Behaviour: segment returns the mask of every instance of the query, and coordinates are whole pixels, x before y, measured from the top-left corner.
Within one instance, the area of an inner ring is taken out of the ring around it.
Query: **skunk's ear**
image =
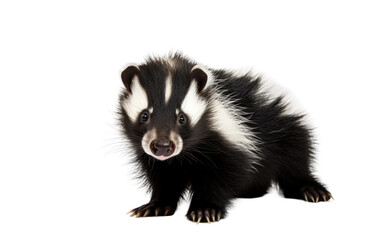
[[[131,93],[131,87],[132,81],[134,77],[135,76],[139,78],[140,72],[139,67],[136,65],[131,65],[127,67],[121,74],[122,81],[126,88],[129,93]]]
[[[211,71],[204,67],[199,65],[197,65],[193,67],[190,74],[191,75],[191,79],[196,81],[197,85],[197,89],[198,93],[199,94],[209,86],[213,81],[213,75]]]

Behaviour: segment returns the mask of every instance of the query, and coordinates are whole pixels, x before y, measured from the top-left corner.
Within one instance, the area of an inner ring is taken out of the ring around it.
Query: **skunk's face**
[[[206,111],[207,103],[202,93],[208,83],[209,74],[207,70],[195,65],[186,65],[179,69],[162,62],[153,63],[139,66],[129,66],[122,73],[122,78],[126,91],[121,99],[121,104],[125,120],[125,128],[129,139],[133,142],[135,146],[142,149],[147,154],[159,160],[166,160],[179,154],[185,149],[198,142],[203,130],[199,125],[203,121],[202,118]]]

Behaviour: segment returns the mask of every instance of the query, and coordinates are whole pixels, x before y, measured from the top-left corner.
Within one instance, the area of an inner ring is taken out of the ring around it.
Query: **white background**
[[[16,239],[230,239],[239,237],[245,239],[344,239],[350,237],[366,239],[381,239],[380,221],[381,211],[381,127],[382,33],[382,8],[374,1],[248,1],[147,1],[1,1],[0,6],[0,196],[0,239]],[[175,215],[171,217],[137,219],[126,216],[127,211],[147,202],[149,197],[134,178],[134,167],[129,163],[123,141],[117,134],[115,117],[118,95],[122,87],[120,72],[130,62],[142,62],[147,55],[163,55],[171,51],[180,50],[192,58],[213,68],[252,69],[263,73],[291,91],[307,111],[315,127],[319,143],[316,172],[334,195],[334,202],[315,204],[281,198],[275,190],[261,199],[236,200],[227,219],[218,223],[197,225],[186,220],[187,202],[182,203]]]

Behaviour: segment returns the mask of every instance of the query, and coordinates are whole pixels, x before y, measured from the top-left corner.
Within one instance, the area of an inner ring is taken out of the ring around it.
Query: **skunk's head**
[[[120,99],[122,122],[126,135],[135,148],[140,153],[145,153],[159,160],[165,160],[175,156],[186,150],[201,141],[206,131],[207,109],[209,94],[208,88],[214,78],[209,70],[201,66],[191,62],[179,56],[175,56],[168,59],[151,59],[144,64],[140,65],[129,65],[122,73],[122,80],[125,87]]]

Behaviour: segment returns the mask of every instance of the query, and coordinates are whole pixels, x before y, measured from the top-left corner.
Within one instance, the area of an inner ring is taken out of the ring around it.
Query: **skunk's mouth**
[[[162,161],[166,160],[172,156],[166,156],[160,155],[162,156],[152,156],[155,158]]]

